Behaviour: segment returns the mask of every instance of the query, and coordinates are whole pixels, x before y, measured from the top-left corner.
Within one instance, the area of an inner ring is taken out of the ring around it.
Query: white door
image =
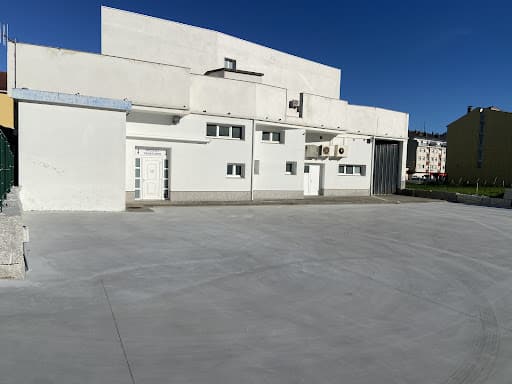
[[[142,186],[142,199],[151,200],[163,200],[163,165],[162,158],[149,157],[141,158],[141,168],[142,178],[141,182]]]
[[[304,171],[304,195],[309,196],[315,196],[319,195],[320,181],[320,165],[312,164],[305,164]]]

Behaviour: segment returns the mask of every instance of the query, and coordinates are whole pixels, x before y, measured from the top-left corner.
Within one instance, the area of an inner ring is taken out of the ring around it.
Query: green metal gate
[[[14,155],[4,134],[0,130],[0,212],[3,206],[3,202],[7,194],[10,190],[13,185],[14,181]]]

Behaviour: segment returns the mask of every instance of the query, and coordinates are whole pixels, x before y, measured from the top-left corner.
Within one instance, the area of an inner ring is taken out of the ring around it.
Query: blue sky
[[[408,112],[410,116],[410,129],[422,129],[425,124],[427,131],[444,131],[447,124],[465,113],[467,105],[482,106],[495,105],[503,109],[512,111],[512,101],[509,95],[512,85],[512,52],[510,48],[512,3],[497,1],[490,3],[469,0],[421,1],[410,0],[384,1],[300,1],[240,1],[224,2],[210,1],[118,0],[14,1],[3,0],[0,9],[0,21],[9,23],[11,37],[24,42],[96,52],[100,52],[100,8],[101,4],[213,29],[342,69],[341,97],[353,104],[372,105]],[[5,50],[0,49],[0,71],[6,68]]]

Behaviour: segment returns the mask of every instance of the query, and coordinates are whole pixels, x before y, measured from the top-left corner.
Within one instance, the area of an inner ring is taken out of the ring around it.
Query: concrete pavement
[[[155,207],[153,212],[97,213],[32,213],[24,215],[31,232],[28,261],[31,268],[25,281],[0,281],[0,383],[48,384],[53,383],[270,383],[509,383],[512,376],[512,215],[506,210],[437,202],[417,204],[186,207]]]

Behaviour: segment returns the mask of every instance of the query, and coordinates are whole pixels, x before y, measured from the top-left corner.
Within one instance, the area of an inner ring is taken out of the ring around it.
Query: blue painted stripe
[[[94,108],[125,111],[130,110],[132,106],[131,101],[107,98],[62,93],[43,91],[21,88],[13,88],[11,94],[12,98],[18,100],[33,101],[45,103],[71,105]]]

